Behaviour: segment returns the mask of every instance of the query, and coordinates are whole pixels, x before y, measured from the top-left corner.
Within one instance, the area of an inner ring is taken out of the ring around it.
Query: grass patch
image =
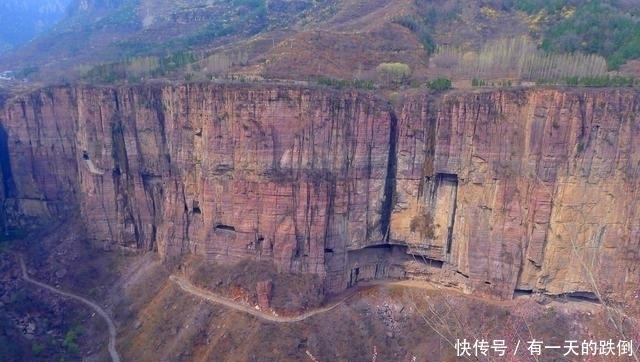
[[[319,77],[315,79],[317,84],[337,88],[351,88],[366,89],[371,90],[376,88],[375,83],[369,80],[344,80],[327,77]]]
[[[540,79],[535,82],[539,85],[564,85],[573,86],[596,87],[631,87],[640,85],[640,81],[634,77],[612,76],[597,76],[593,77],[566,77],[558,79]]]

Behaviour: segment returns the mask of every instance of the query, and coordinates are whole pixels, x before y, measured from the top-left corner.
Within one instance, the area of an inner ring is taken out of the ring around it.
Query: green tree
[[[376,70],[381,77],[384,82],[392,84],[399,84],[407,82],[409,78],[411,71],[410,67],[407,64],[396,62],[385,63],[380,63],[376,68]]]
[[[452,88],[452,84],[450,79],[446,78],[437,78],[433,80],[428,82],[427,85],[428,88],[438,91],[442,91],[447,90]]]

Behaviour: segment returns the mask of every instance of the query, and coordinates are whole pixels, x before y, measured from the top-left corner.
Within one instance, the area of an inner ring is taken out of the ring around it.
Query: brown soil
[[[266,321],[246,313],[212,302],[180,289],[175,283],[165,282],[137,314],[142,324],[136,329],[127,330],[121,337],[124,358],[139,361],[171,360],[180,361],[213,360],[238,361],[295,361],[312,360],[309,354],[319,361],[370,361],[375,350],[379,361],[423,361],[457,361],[455,340],[504,340],[511,353],[520,340],[519,352],[505,359],[512,361],[535,361],[525,347],[527,342],[535,338],[551,345],[564,345],[565,340],[614,340],[639,338],[637,319],[625,319],[619,332],[611,323],[608,312],[598,304],[584,302],[548,303],[527,296],[511,301],[494,301],[464,295],[458,292],[417,281],[379,282],[360,288],[355,294],[331,310],[310,317],[299,322]],[[539,360],[571,361],[562,351],[545,350]],[[478,360],[503,360],[492,356],[479,356]]]
[[[189,257],[181,267],[187,269],[187,273],[197,286],[246,305],[255,306],[257,302],[256,283],[270,279],[273,283],[273,288],[271,302],[272,309],[280,314],[288,314],[300,312],[320,306],[325,298],[322,288],[322,282],[318,276],[298,274],[280,273],[271,262],[264,261],[244,260],[237,263],[223,265],[204,262],[200,257]]]
[[[123,361],[312,361],[310,355],[319,361],[370,361],[375,350],[377,361],[426,361],[457,361],[455,340],[504,340],[511,353],[520,340],[519,353],[502,359],[491,356],[479,356],[477,360],[535,361],[524,346],[534,338],[553,345],[563,345],[566,340],[606,341],[633,340],[636,349],[640,338],[640,325],[637,318],[606,309],[596,303],[555,300],[525,296],[511,301],[496,301],[462,294],[456,291],[419,281],[379,282],[360,286],[350,298],[323,301],[317,279],[278,273],[269,263],[240,262],[232,265],[209,265],[196,258],[184,260],[182,270],[168,266],[151,254],[135,256],[120,252],[105,252],[95,247],[86,248],[82,238],[67,237],[68,230],[57,234],[58,244],[47,239],[40,245],[52,248],[43,254],[28,248],[22,250],[33,258],[28,262],[33,277],[68,288],[99,303],[115,319],[118,330],[117,347]],[[3,338],[17,348],[17,355],[36,361],[58,359],[68,353],[61,344],[73,324],[81,326],[83,331],[78,340],[81,355],[89,355],[88,360],[106,360],[107,329],[87,308],[43,290],[32,288],[21,281],[18,264],[5,252],[0,259],[3,308],[9,311],[0,319],[6,326]],[[184,265],[192,278],[211,291],[223,294],[241,291],[250,298],[255,298],[255,282],[269,278],[274,282],[273,304],[288,311],[309,311],[338,302],[335,307],[297,322],[268,321],[214,302],[185,291],[169,278],[170,273],[184,272]],[[539,360],[572,361],[562,350],[545,350]],[[30,341],[19,327],[25,317],[36,323],[36,337]],[[48,347],[38,358],[34,344],[46,342]],[[26,310],[15,303],[19,297],[32,303]],[[65,267],[67,273],[55,273]],[[621,362],[632,357],[618,357]],[[607,359],[596,356],[595,361]]]

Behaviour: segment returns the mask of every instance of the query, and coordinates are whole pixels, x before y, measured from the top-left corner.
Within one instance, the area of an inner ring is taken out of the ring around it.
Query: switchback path
[[[247,313],[256,317],[262,320],[279,323],[290,323],[302,321],[316,315],[328,312],[334,309],[341,304],[347,299],[353,296],[355,292],[352,293],[340,300],[330,305],[300,314],[293,316],[281,316],[267,313],[248,306],[237,303],[235,301],[221,297],[204,289],[198,287],[194,285],[189,281],[183,277],[171,274],[170,279],[178,285],[184,291],[205,300],[220,304],[232,309]]]
[[[18,256],[22,272],[22,278],[27,282],[45,289],[62,296],[74,299],[90,307],[91,308],[104,319],[108,326],[110,336],[109,337],[108,350],[113,362],[121,362],[120,358],[115,346],[117,331],[114,323],[110,316],[97,304],[81,296],[69,292],[63,291],[49,285],[33,279],[28,276],[26,267],[22,255]]]

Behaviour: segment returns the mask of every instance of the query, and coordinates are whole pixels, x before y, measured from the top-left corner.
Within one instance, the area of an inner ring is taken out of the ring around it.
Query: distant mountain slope
[[[425,80],[443,77],[475,84],[509,84],[510,80],[541,81],[582,77],[609,77],[612,71],[633,69],[640,55],[640,12],[632,0],[593,0],[583,3],[577,0],[494,0],[472,1],[450,0],[204,0],[70,0],[65,19],[9,56],[0,57],[0,71],[12,70],[21,79],[55,82],[81,80],[100,83],[135,82],[154,78],[191,80],[241,76],[256,79],[265,78],[351,82],[398,84],[424,84]],[[398,77],[381,73],[379,65],[401,63],[408,72]],[[53,9],[62,9],[62,0],[50,4],[42,14],[53,14]],[[17,0],[2,5],[19,9]]]
[[[25,43],[47,30],[57,22],[63,18],[70,0],[3,0],[0,4],[0,54],[5,53],[16,47]]]
[[[83,73],[87,66],[108,62],[120,61],[141,56],[169,56],[177,52],[188,51],[206,52],[212,48],[245,40],[257,34],[281,30],[290,31],[302,24],[313,22],[331,12],[333,0],[231,0],[187,0],[179,2],[160,0],[75,0],[70,6],[70,16],[60,23],[51,31],[24,47],[16,54],[0,60],[0,69],[10,69],[19,71],[21,67],[38,68],[41,75],[51,78],[60,78],[53,73],[60,73],[67,77]],[[272,34],[270,41],[279,40]]]

